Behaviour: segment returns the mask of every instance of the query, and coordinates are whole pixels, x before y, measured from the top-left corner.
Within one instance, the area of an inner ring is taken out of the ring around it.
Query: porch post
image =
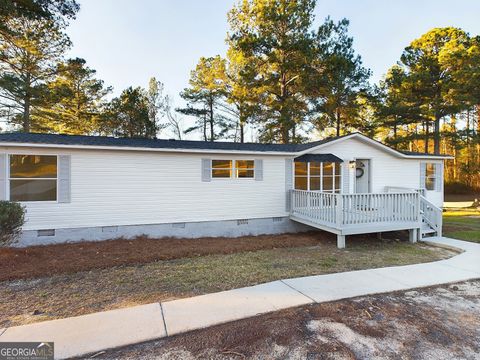
[[[345,235],[337,234],[337,248],[341,249],[345,248],[346,244],[346,237]]]
[[[335,194],[336,200],[336,222],[337,228],[343,227],[342,226],[343,222],[343,199],[341,194]]]
[[[412,243],[416,243],[417,241],[417,231],[420,229],[415,228],[413,229],[409,229],[409,242]]]

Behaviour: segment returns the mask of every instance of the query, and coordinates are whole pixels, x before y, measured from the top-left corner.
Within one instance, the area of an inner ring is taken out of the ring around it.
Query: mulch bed
[[[106,268],[123,265],[143,264],[161,260],[167,260],[216,254],[227,254],[268,249],[308,246],[314,246],[322,242],[335,242],[335,235],[324,232],[306,232],[308,233],[292,234],[249,236],[234,238],[211,238],[183,239],[171,238],[153,239],[142,237],[129,240],[123,239],[118,239],[96,242],[87,242],[38,246],[23,248],[0,248],[0,281],[40,277]]]

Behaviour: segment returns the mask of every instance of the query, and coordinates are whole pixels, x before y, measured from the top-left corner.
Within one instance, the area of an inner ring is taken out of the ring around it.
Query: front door
[[[355,175],[356,179],[355,184],[355,193],[368,193],[371,191],[370,182],[370,160],[366,159],[356,159],[356,166]]]

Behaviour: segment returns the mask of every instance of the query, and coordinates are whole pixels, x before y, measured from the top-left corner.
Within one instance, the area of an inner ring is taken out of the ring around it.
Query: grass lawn
[[[227,254],[211,250],[210,254],[153,261],[147,263],[119,265],[121,258],[120,254],[115,255],[116,265],[106,268],[91,268],[85,271],[71,272],[71,265],[64,274],[56,267],[56,273],[48,276],[11,280],[0,282],[0,328],[33,322],[78,315],[99,311],[220,291],[262,283],[279,279],[352,270],[435,261],[452,256],[455,252],[422,244],[412,244],[397,239],[406,235],[402,233],[384,234],[391,239],[379,240],[373,235],[347,237],[347,249],[337,250],[334,237],[321,232],[281,235],[283,247],[247,250],[240,248]],[[216,246],[222,249],[238,239],[219,239]],[[238,240],[248,244],[258,244],[260,237],[246,237]],[[203,247],[201,239],[196,239],[197,243],[189,246]],[[76,258],[71,258],[69,262],[75,262]],[[157,240],[160,245],[163,240]]]
[[[480,210],[472,209],[463,209],[461,210],[450,210],[443,213],[443,232],[445,236],[458,239],[480,243]]]

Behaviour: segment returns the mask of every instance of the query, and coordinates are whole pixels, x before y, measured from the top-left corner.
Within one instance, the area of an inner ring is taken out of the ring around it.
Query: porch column
[[[346,244],[346,236],[344,235],[337,234],[337,246],[340,250],[341,249],[345,248]]]
[[[416,243],[417,241],[417,231],[419,231],[419,229],[415,228],[413,229],[409,229],[409,242],[412,243]]]

